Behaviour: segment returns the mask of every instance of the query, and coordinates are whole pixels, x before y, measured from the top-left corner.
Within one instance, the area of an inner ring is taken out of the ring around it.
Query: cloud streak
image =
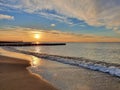
[[[1,14],[0,15],[0,20],[5,19],[9,20],[13,20],[14,18],[14,16],[7,15]]]
[[[52,18],[61,21],[70,23],[67,18],[77,18],[79,20],[84,20],[88,25],[95,26],[104,26],[109,29],[111,29],[115,31],[119,32],[120,26],[120,0],[58,0],[24,0],[1,0],[0,5],[6,7],[12,8],[29,13],[34,14],[39,14],[47,17],[48,18]],[[48,12],[44,12],[44,10],[55,11],[55,13]]]

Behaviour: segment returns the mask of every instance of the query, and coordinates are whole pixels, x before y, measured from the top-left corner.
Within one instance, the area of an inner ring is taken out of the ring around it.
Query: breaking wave
[[[54,55],[44,54],[32,52],[20,50],[18,50],[12,47],[3,47],[3,49],[7,50],[21,53],[35,56],[39,58],[43,58],[49,60],[60,62],[66,64],[68,64],[76,66],[85,68],[97,71],[101,71],[102,72],[107,73],[114,76],[120,77],[120,65],[118,64],[108,63],[100,61],[95,61],[83,58],[82,56],[81,58],[73,57],[64,56]]]

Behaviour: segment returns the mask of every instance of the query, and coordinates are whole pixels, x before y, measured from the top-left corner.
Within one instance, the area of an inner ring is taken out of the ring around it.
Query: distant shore
[[[0,56],[0,90],[58,90],[52,86],[44,81],[38,77],[32,74],[28,71],[27,71],[26,67],[27,67],[31,64],[29,64],[30,62],[25,60],[13,58],[4,56]]]

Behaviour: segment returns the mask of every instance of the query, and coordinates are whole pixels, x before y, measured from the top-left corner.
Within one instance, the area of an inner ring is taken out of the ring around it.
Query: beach
[[[26,67],[30,66],[30,62],[26,60],[14,58],[5,56],[0,56],[0,90],[58,90],[55,88],[54,87],[43,80],[35,75],[34,75],[27,70]]]
[[[52,52],[54,51],[53,49],[51,50],[50,48],[56,48],[59,52],[62,47],[60,48],[53,46],[55,47],[43,47],[39,46],[41,47],[20,47],[17,49],[10,47],[5,47],[0,49],[1,53],[0,60],[0,90],[47,90],[56,90],[56,88],[60,90],[119,90],[120,88],[120,78],[116,76],[113,74],[101,72],[99,70],[104,70],[105,65],[110,67],[110,65],[118,65],[116,64],[109,64],[105,63],[104,65],[99,63],[99,64],[94,63],[94,61],[87,63],[85,58],[69,57],[61,56],[57,55],[43,54],[45,52],[40,53],[36,53],[35,49],[36,50],[38,50],[42,48],[46,48]],[[96,65],[103,65],[103,67],[102,68],[101,66],[98,71],[96,70],[85,68],[81,66],[77,66],[79,65],[88,66],[92,67]],[[115,71],[118,70],[119,70],[119,66],[116,66],[115,70],[111,69],[110,72],[114,72],[118,74],[115,75],[119,75],[119,71]],[[81,60],[85,63],[79,63],[79,62]],[[19,50],[19,48],[23,48],[23,50]],[[67,50],[70,51],[70,50],[66,48]],[[32,50],[31,52],[28,50]],[[74,52],[73,50],[73,54],[75,54]],[[65,46],[68,47],[69,49],[69,46]]]
[[[120,0],[0,0],[0,90],[120,90]]]

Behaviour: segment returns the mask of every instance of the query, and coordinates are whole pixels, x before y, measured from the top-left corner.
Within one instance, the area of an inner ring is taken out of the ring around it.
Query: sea
[[[39,46],[23,47],[16,47],[17,49],[27,51],[38,53],[43,53],[52,55],[67,56],[73,57],[77,57],[81,58],[82,57],[88,59],[97,61],[101,61],[105,62],[112,63],[120,64],[120,43],[67,43],[66,45],[60,46]]]
[[[28,70],[36,75],[40,76],[42,78],[49,83],[52,83],[52,85],[61,90],[120,90],[120,43],[108,43],[103,42],[99,43],[66,43],[66,45],[56,46],[39,46],[19,47],[2,47],[4,50],[23,54],[28,55],[32,58],[31,67],[28,67]],[[115,86],[112,85],[114,84]]]

